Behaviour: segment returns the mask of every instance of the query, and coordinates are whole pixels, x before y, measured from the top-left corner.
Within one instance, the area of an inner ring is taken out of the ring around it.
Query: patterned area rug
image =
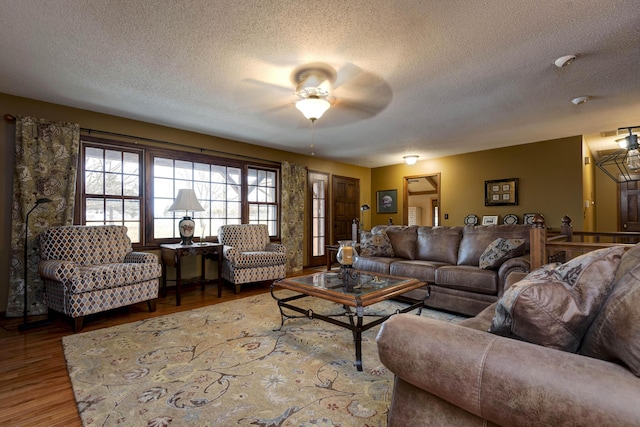
[[[108,328],[64,337],[63,344],[67,365],[79,411],[84,425],[111,426],[119,425],[156,427],[185,425],[204,426],[313,426],[318,427],[385,426],[394,376],[379,362],[375,341],[379,325],[363,333],[363,372],[358,372],[354,366],[355,351],[351,331],[321,321],[304,318],[287,320],[280,331],[280,316],[276,303],[268,293],[225,303]],[[339,313],[342,307],[314,298],[302,300],[318,313]],[[457,322],[460,317],[425,309],[421,315]],[[384,302],[373,306],[377,313],[391,313],[402,303]],[[279,296],[287,295],[288,291],[279,291]]]

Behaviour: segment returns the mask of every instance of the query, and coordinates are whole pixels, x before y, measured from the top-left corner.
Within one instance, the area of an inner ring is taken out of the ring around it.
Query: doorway
[[[435,226],[441,225],[440,210],[440,189],[441,177],[440,173],[433,173],[435,174],[408,176],[404,177],[404,187],[403,224],[412,225]]]
[[[357,226],[360,211],[359,206],[360,201],[359,188],[359,179],[337,176],[333,176],[332,181],[333,230],[333,244],[337,244],[338,240],[351,240],[354,222]]]
[[[309,220],[311,235],[308,241],[309,266],[313,267],[323,265],[326,261],[326,250],[325,246],[329,243],[329,215],[328,211],[329,189],[329,174],[310,171],[308,173],[308,188],[307,192],[309,200],[307,205],[311,207],[309,214]]]

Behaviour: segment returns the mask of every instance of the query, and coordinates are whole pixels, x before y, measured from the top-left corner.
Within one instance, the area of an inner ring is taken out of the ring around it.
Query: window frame
[[[84,225],[86,221],[86,212],[85,175],[84,154],[87,146],[120,151],[135,152],[139,154],[141,163],[140,170],[141,201],[140,212],[141,242],[132,244],[135,249],[157,249],[161,244],[178,242],[180,238],[154,238],[154,204],[153,190],[154,180],[153,169],[155,157],[167,158],[175,160],[237,168],[241,169],[241,224],[250,224],[249,214],[251,205],[256,203],[248,201],[248,172],[250,168],[274,172],[276,181],[275,190],[275,203],[270,204],[276,206],[276,234],[270,237],[271,241],[279,241],[281,224],[281,168],[279,164],[268,163],[261,163],[254,160],[245,160],[206,154],[202,151],[198,152],[185,151],[108,139],[81,135],[81,153],[77,175],[74,223]],[[210,229],[207,235],[217,242],[217,230],[213,234]]]

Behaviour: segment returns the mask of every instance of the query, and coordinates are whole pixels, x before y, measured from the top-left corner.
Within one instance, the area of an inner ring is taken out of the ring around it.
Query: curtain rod
[[[230,155],[242,158],[260,161],[262,163],[266,162],[281,165],[281,162],[273,161],[245,155],[225,152],[223,151],[206,148],[197,147],[185,144],[178,143],[143,137],[138,137],[114,132],[85,128],[81,127],[80,130],[86,132],[90,135],[93,132],[105,135],[113,136],[132,139],[163,144],[198,150],[202,152],[206,151],[223,155]],[[16,121],[16,117],[10,114],[5,114],[3,118],[7,121]]]

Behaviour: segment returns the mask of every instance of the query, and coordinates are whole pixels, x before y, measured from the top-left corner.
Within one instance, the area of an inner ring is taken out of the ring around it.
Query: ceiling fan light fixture
[[[407,165],[413,165],[417,163],[419,156],[417,155],[408,155],[403,157],[404,160]]]
[[[316,96],[312,96],[300,100],[295,103],[296,107],[305,117],[313,122],[321,117],[331,106],[330,102],[325,99],[322,99]]]

